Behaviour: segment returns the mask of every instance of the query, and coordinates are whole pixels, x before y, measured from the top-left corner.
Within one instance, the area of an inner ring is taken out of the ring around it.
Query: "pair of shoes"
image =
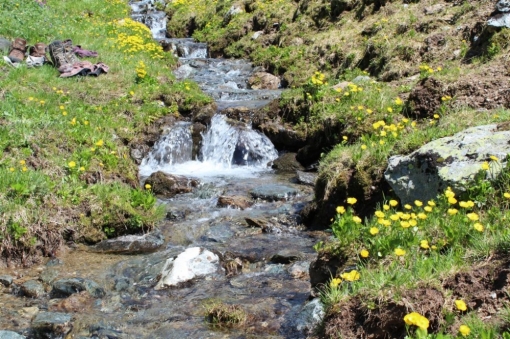
[[[19,63],[23,61],[25,57],[26,51],[27,51],[26,40],[21,38],[16,38],[12,44],[9,52],[8,56],[13,63]]]
[[[37,43],[33,46],[30,46],[29,51],[29,56],[28,56],[26,61],[27,67],[39,67],[43,65],[48,59],[46,55],[46,48],[47,46],[43,43],[39,42],[41,43]]]
[[[59,68],[64,65],[73,64],[79,61],[75,55],[72,50],[73,50],[72,41],[69,39],[62,42],[61,40],[53,41],[48,47],[49,53],[54,66],[57,68]]]

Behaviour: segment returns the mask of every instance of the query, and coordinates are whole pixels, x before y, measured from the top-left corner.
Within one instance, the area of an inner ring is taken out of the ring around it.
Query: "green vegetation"
[[[130,156],[129,144],[143,138],[143,134],[149,124],[166,115],[179,115],[210,101],[193,83],[176,81],[171,71],[176,62],[173,56],[163,52],[160,46],[153,40],[147,27],[128,18],[129,8],[126,2],[117,0],[76,2],[49,0],[46,6],[41,6],[35,1],[6,0],[0,3],[0,36],[10,39],[23,37],[31,46],[40,41],[48,44],[52,41],[70,39],[84,48],[99,51],[99,60],[110,67],[109,73],[98,77],[78,78],[59,78],[59,72],[50,64],[30,69],[24,66],[15,69],[2,62],[0,66],[0,254],[3,259],[15,261],[22,258],[27,265],[39,255],[56,251],[65,240],[69,240],[93,243],[108,237],[151,230],[165,214],[149,189],[139,187],[136,165]]]
[[[220,301],[211,300],[204,305],[206,321],[212,326],[218,328],[227,328],[243,326],[247,320],[247,315],[245,311],[238,305],[232,304],[227,304]]]

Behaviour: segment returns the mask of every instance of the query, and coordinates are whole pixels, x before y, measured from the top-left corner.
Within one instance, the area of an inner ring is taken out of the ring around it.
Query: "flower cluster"
[[[140,60],[135,70],[137,75],[137,80],[139,81],[143,80],[146,76],[147,75],[146,66],[144,62]]]
[[[147,52],[155,59],[161,59],[163,56],[163,51],[161,46],[152,40],[152,34],[149,28],[143,24],[129,18],[124,18],[126,19],[119,20],[112,23],[112,28],[109,33],[115,37],[109,39],[116,47],[129,55],[133,55],[140,52]]]

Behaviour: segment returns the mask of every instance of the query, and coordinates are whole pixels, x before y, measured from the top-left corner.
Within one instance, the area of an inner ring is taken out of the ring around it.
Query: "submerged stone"
[[[61,279],[53,283],[52,297],[60,298],[64,298],[76,293],[86,290],[94,297],[100,298],[104,296],[106,292],[98,284],[91,280],[80,278],[69,278],[67,279]]]
[[[65,313],[53,312],[39,312],[32,322],[32,328],[34,333],[34,337],[38,339],[57,339],[64,338],[66,334],[70,331],[72,327],[71,320],[71,315]]]
[[[26,296],[33,298],[37,298],[45,294],[45,290],[43,284],[40,282],[36,280],[30,280],[25,282],[20,286],[22,294]]]
[[[0,330],[0,339],[25,339],[26,337],[17,333],[12,331]]]
[[[128,235],[102,241],[94,246],[93,250],[106,253],[125,254],[136,254],[153,252],[160,248],[164,243],[164,236],[158,231],[157,231],[143,235]]]
[[[271,184],[263,185],[250,191],[253,198],[258,199],[272,201],[282,200],[286,200],[298,194],[298,190],[294,189],[294,188],[283,185]]]

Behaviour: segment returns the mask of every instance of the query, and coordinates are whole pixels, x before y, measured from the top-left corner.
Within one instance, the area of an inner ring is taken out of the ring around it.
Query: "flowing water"
[[[79,277],[93,280],[105,289],[105,296],[98,299],[83,297],[75,309],[48,294],[33,299],[5,292],[0,302],[4,306],[0,311],[0,328],[29,333],[31,317],[39,311],[67,311],[73,315],[73,335],[77,338],[305,338],[303,308],[310,296],[308,266],[314,257],[313,244],[317,241],[299,225],[298,212],[313,195],[311,187],[297,184],[291,175],[275,175],[267,165],[279,155],[269,139],[247,125],[230,125],[219,112],[202,137],[202,147],[198,159],[192,159],[192,143],[190,123],[181,122],[168,129],[140,165],[140,176],[144,178],[157,171],[198,179],[202,183],[191,192],[160,201],[167,208],[167,219],[158,227],[165,240],[164,246],[155,253],[128,256],[97,253],[84,245],[59,255],[59,261],[27,270],[9,271],[15,277],[18,285],[27,280],[38,279],[53,281],[60,278]],[[280,95],[280,90],[249,90],[246,85],[247,78],[253,71],[252,65],[242,60],[207,60],[207,46],[188,39],[168,39],[164,37],[165,17],[153,9],[154,1],[147,0],[132,4],[134,18],[143,22],[151,28],[156,39],[172,46],[171,50],[181,57],[181,66],[176,72],[176,77],[194,80],[217,101],[219,109],[238,106],[261,107]],[[225,268],[203,278],[170,289],[154,290],[166,260],[191,247],[200,247],[221,255]],[[206,320],[206,309],[216,302],[239,306],[248,316],[245,325],[228,328],[212,328]],[[280,199],[258,200],[250,207],[243,210],[217,207],[218,196],[239,196],[250,197],[250,193],[263,188],[280,195]],[[247,220],[263,220],[263,228],[248,227]]]

